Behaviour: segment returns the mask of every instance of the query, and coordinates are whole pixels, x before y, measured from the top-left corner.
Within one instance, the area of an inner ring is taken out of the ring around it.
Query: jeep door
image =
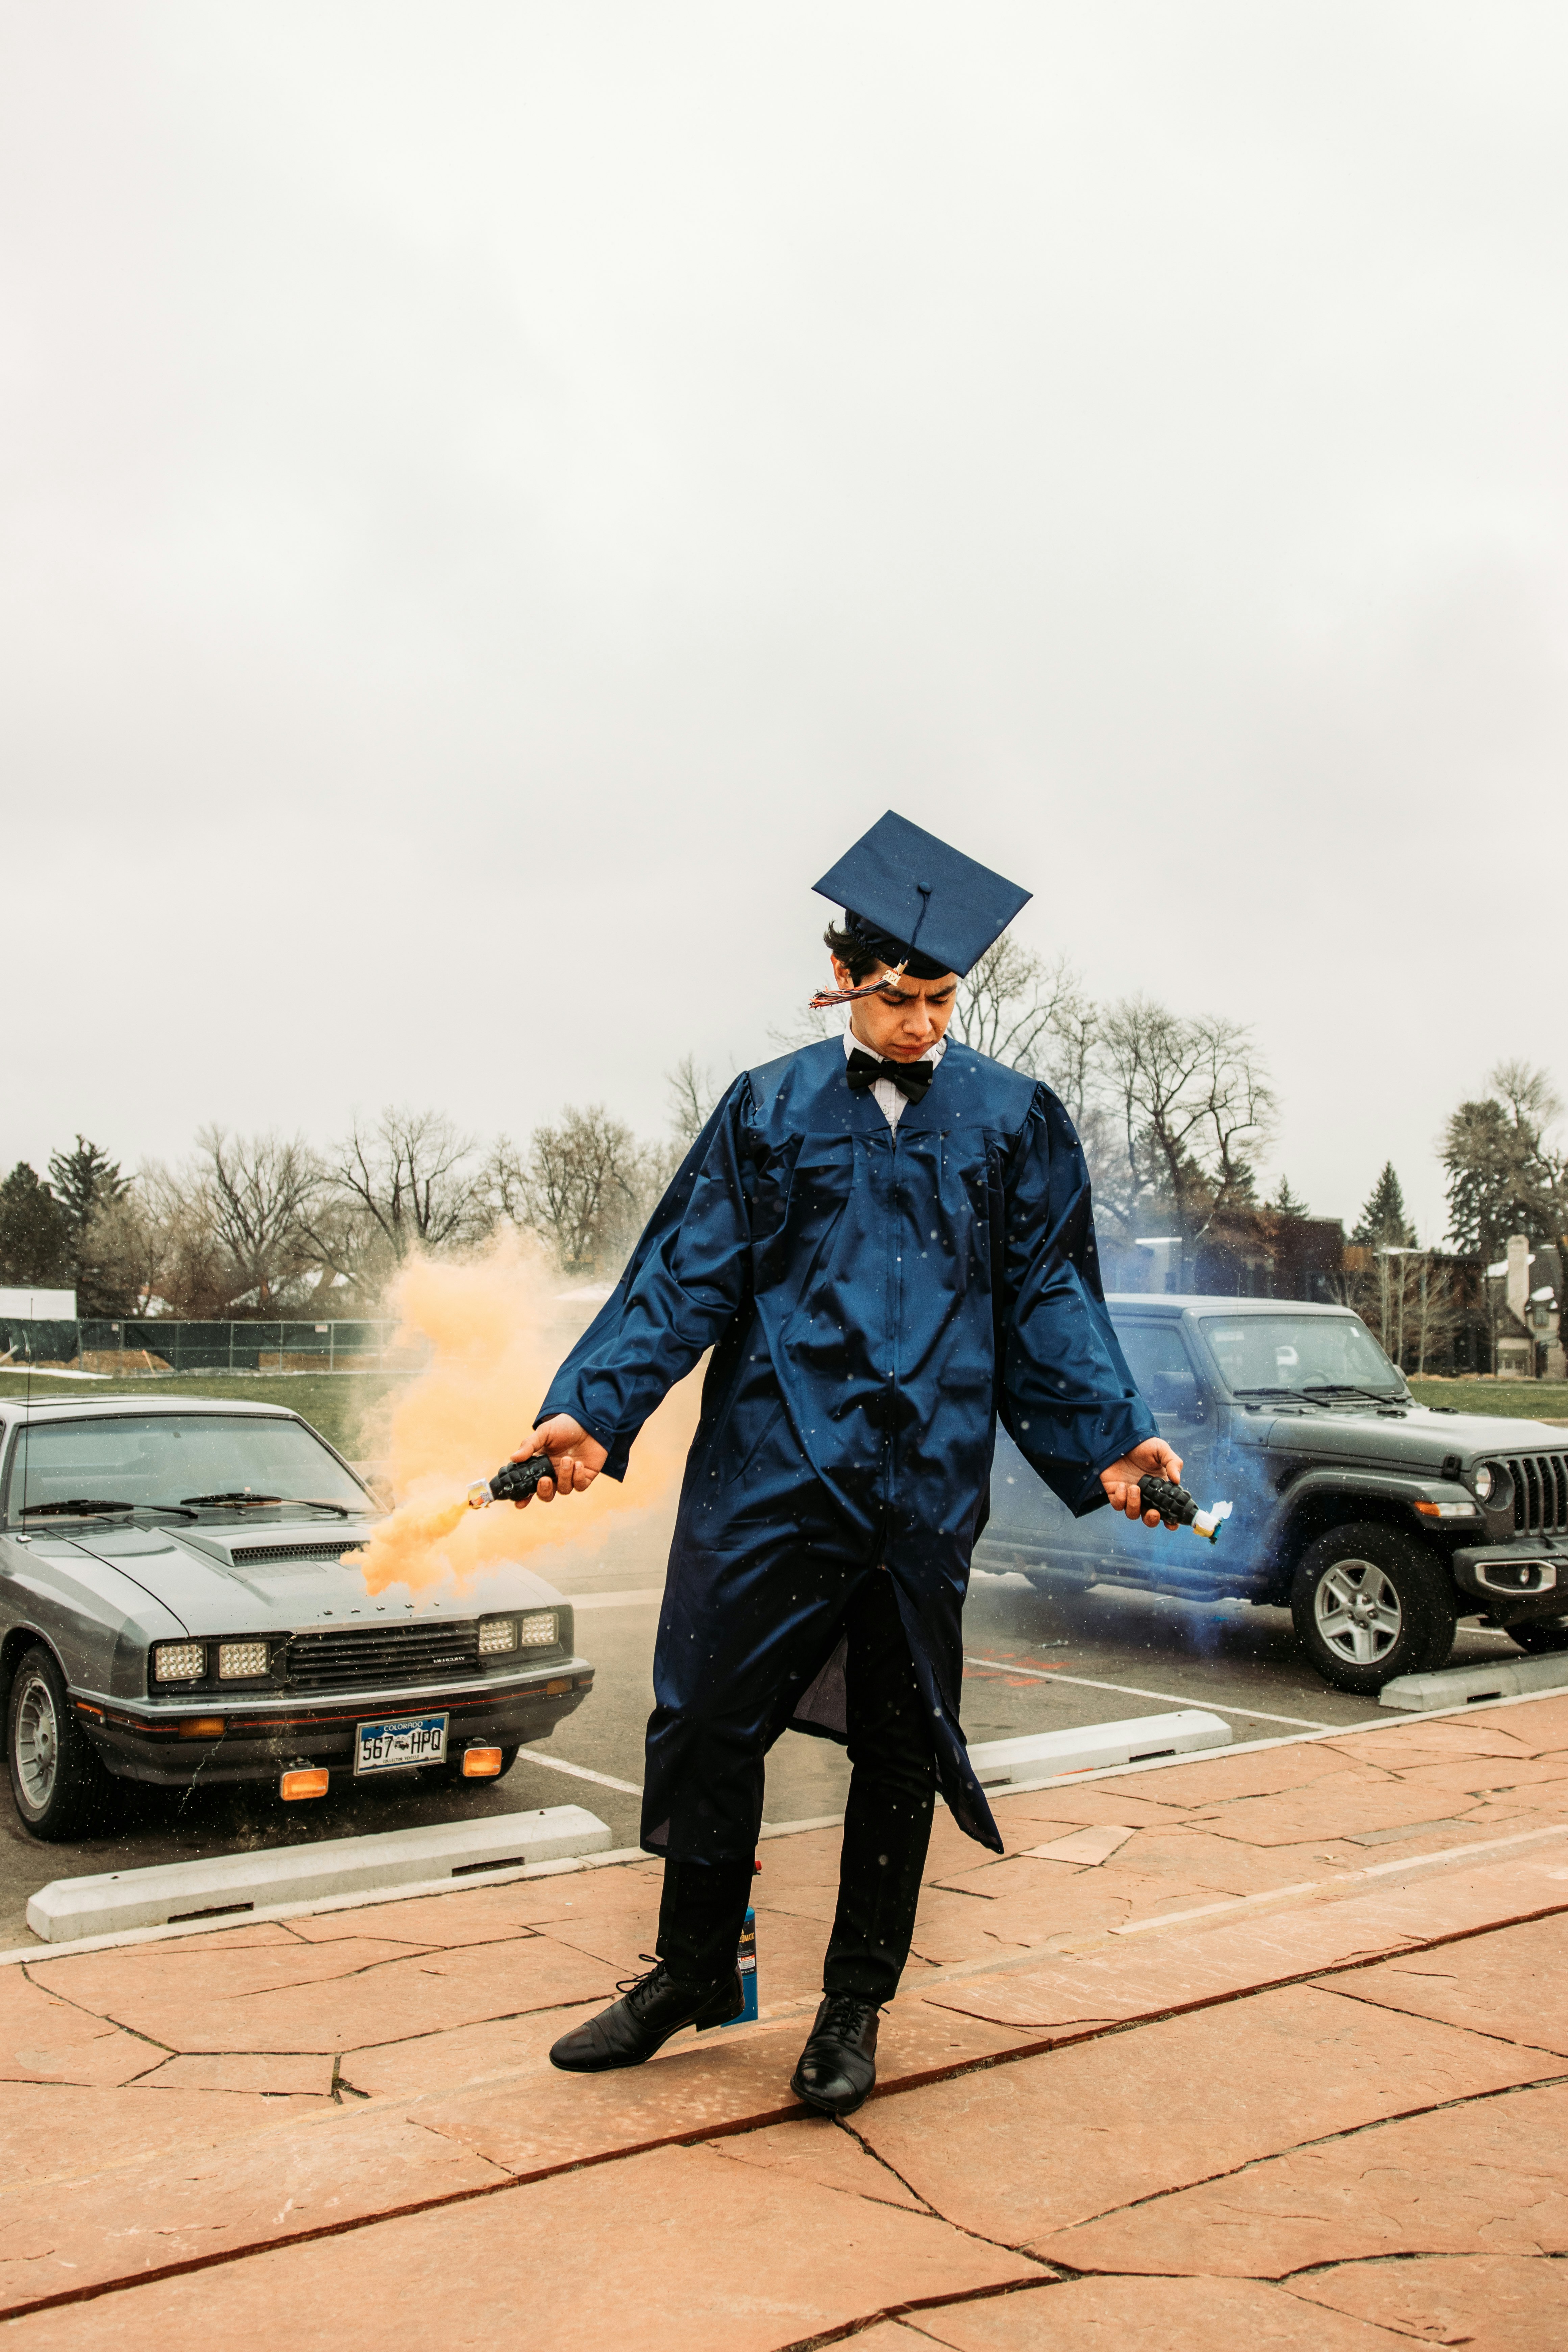
[[[1211,1500],[1217,1418],[1178,1318],[1142,1317],[1125,1312],[1115,1318],[1115,1328],[1137,1388],[1154,1413],[1160,1434],[1183,1459],[1183,1483],[1205,1504]],[[1132,1557],[1145,1571],[1152,1564],[1148,1545],[1160,1539],[1160,1531],[1150,1530],[1119,1514],[1112,1522],[1107,1514],[1096,1514],[1096,1520],[1110,1533],[1114,1553]]]

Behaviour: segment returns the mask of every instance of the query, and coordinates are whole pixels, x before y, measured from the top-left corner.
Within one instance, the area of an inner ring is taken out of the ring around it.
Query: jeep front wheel
[[[1374,1696],[1394,1677],[1438,1668],[1451,1654],[1457,1622],[1457,1600],[1445,1564],[1422,1543],[1396,1529],[1376,1523],[1352,1523],[1330,1530],[1309,1545],[1297,1569],[1290,1599],[1298,1636],[1320,1675],[1335,1687],[1361,1696]]]

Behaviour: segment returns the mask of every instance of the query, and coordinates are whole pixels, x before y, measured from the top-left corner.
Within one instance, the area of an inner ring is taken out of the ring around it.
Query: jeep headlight
[[[1473,1491],[1479,1499],[1484,1503],[1489,1498],[1493,1488],[1493,1475],[1490,1466],[1483,1463],[1474,1470],[1470,1482]]]

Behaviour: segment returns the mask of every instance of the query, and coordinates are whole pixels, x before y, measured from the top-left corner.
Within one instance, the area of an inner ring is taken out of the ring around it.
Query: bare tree
[[[307,1224],[319,1183],[315,1164],[302,1141],[271,1135],[232,1136],[215,1123],[198,1131],[195,1187],[205,1204],[211,1230],[226,1258],[233,1286],[229,1303],[251,1305],[261,1314],[277,1312],[279,1289],[301,1273],[308,1264]]]
[[[697,1066],[694,1055],[689,1052],[667,1075],[667,1095],[672,1132],[684,1150],[690,1149],[716,1106],[721,1090],[716,1086],[710,1068]]]
[[[1064,956],[1048,964],[1008,932],[1005,932],[960,982],[953,1012],[952,1029],[967,1045],[1036,1077],[1054,1077],[1059,1061],[1072,1063],[1078,1035],[1092,1036],[1093,1013],[1083,999],[1078,976]]]
[[[640,1222],[650,1183],[647,1158],[626,1122],[613,1118],[601,1105],[583,1109],[568,1106],[556,1126],[541,1126],[531,1136],[523,1172],[530,1224],[554,1248],[564,1271],[580,1273],[602,1271],[607,1261],[621,1261]]]
[[[1230,1021],[1179,1016],[1146,996],[1112,1004],[1103,1018],[1101,1081],[1116,1111],[1121,1163],[1106,1203],[1128,1232],[1150,1210],[1173,1225],[1182,1255],[1179,1286],[1187,1286],[1198,1244],[1217,1213],[1250,1202],[1255,1189],[1252,1156],[1264,1145],[1272,1123],[1276,1102],[1247,1029]]]
[[[446,1115],[432,1111],[416,1113],[390,1106],[371,1125],[355,1121],[348,1138],[329,1155],[321,1171],[321,1197],[309,1227],[309,1241],[319,1262],[365,1291],[379,1286],[415,1248],[432,1252],[468,1244],[481,1238],[495,1219],[489,1183],[494,1169],[476,1162],[476,1139],[458,1131]]]

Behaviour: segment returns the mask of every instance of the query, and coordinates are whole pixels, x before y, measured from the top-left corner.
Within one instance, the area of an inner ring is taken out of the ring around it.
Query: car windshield
[[[1406,1395],[1403,1379],[1363,1323],[1353,1316],[1295,1316],[1281,1314],[1202,1318],[1202,1329],[1229,1390],[1237,1395],[1320,1392],[1394,1398]]]
[[[288,1418],[163,1412],[25,1424],[15,1444],[7,1498],[7,1519],[14,1525],[26,1516],[38,1525],[116,1508],[173,1509],[222,1496],[213,1508],[245,1509],[249,1498],[325,1503],[357,1512],[374,1508],[363,1488],[306,1424]]]

